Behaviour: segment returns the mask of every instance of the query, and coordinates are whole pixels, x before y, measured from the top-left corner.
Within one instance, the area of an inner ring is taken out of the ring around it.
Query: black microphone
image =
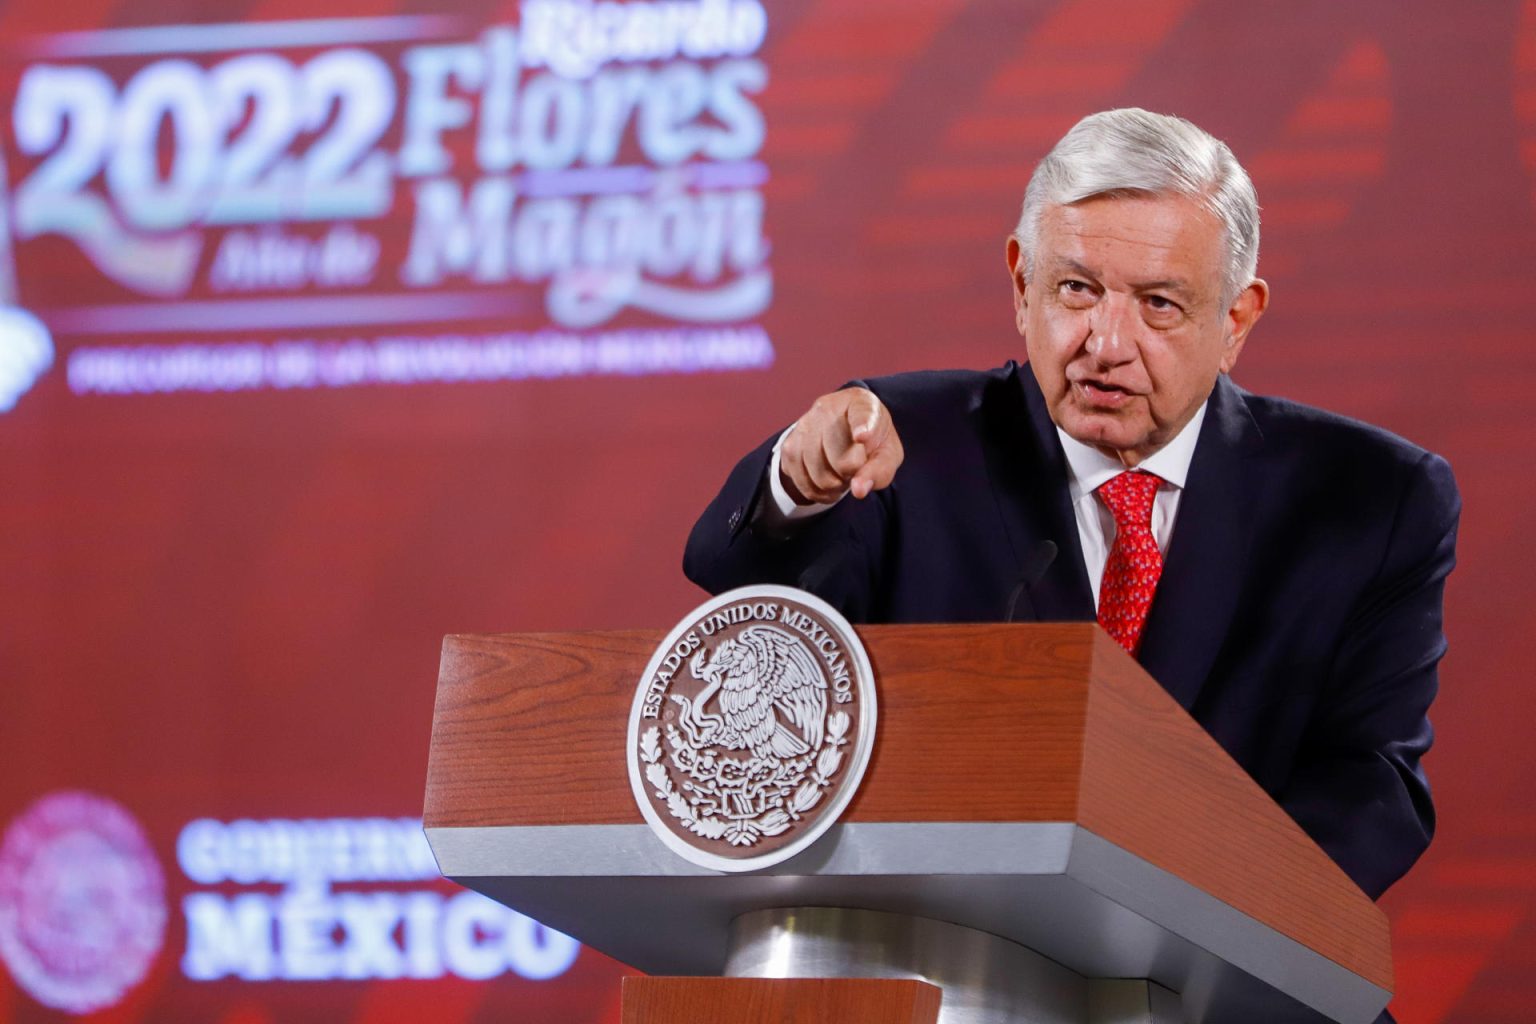
[[[1040,581],[1053,563],[1058,553],[1058,547],[1052,540],[1044,540],[1026,557],[1019,581],[1013,589],[1007,602],[1004,623],[1013,623],[1015,616],[1018,602],[1027,587],[1031,587]]]
[[[814,559],[799,575],[796,582],[797,588],[822,596],[822,592],[841,569],[848,549],[841,545],[833,545]]]
[[[866,603],[848,569],[849,544],[834,544],[813,560],[797,577],[795,586],[818,596],[853,621],[864,621],[868,615]]]

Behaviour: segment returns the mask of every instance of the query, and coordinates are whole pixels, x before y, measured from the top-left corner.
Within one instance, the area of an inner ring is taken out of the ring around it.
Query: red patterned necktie
[[[1128,471],[1120,474],[1098,488],[1096,493],[1112,513],[1116,526],[1116,534],[1106,562],[1101,582],[1098,621],[1109,634],[1134,656],[1138,651],[1145,622],[1162,569],[1162,557],[1151,531],[1151,517],[1156,492],[1162,481],[1155,475],[1140,471]]]

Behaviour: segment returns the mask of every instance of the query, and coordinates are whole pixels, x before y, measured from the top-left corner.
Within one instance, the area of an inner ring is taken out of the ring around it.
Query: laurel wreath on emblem
[[[845,711],[827,712],[827,679],[805,642],[785,630],[760,623],[721,643],[706,662],[707,649],[701,649],[688,664],[692,676],[707,683],[695,699],[671,695],[681,709],[677,724],[667,724],[665,744],[658,725],[642,731],[638,741],[646,778],[676,820],[695,835],[744,847],[783,833],[817,805],[842,765],[851,719]],[[663,760],[663,755],[683,781],[680,790]],[[748,753],[746,758],[725,756],[726,751]],[[717,714],[709,710],[710,701],[717,700]]]

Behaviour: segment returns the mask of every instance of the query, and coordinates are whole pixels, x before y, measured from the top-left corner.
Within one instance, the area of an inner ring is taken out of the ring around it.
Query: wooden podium
[[[626,765],[626,728],[636,686],[662,631],[452,636],[444,641],[423,814],[427,835],[443,874],[651,975],[745,977],[632,979],[624,994],[625,1024],[747,1024],[751,1021],[1011,1021],[1370,1022],[1386,1004],[1393,984],[1386,917],[1133,660],[1092,624],[860,627],[876,674],[880,705],[876,747],[861,789],[841,821],[807,851],[762,872],[729,875],[695,866],[668,850],[644,822],[632,796]],[[986,969],[997,986],[1022,990],[1006,998],[982,992],[972,1014],[957,979]],[[840,983],[767,985],[758,978],[845,975]],[[935,981],[944,989],[943,1010],[911,979]]]

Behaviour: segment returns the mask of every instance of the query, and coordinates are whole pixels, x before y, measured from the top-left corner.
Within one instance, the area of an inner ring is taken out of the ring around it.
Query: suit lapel
[[[1181,500],[1164,567],[1146,623],[1138,661],[1188,710],[1193,704],[1219,652],[1235,610],[1250,554],[1256,483],[1250,477],[1261,438],[1238,389],[1223,375],[1213,390]]]
[[[998,383],[1002,400],[984,403],[981,413],[989,418],[982,435],[992,440],[987,449],[987,462],[993,490],[1018,573],[1023,574],[1038,557],[1043,542],[1049,540],[1057,546],[1057,555],[1043,574],[1024,589],[1015,619],[1049,621],[1094,620],[1095,612],[1075,520],[1068,495],[1065,458],[1039,389],[1027,366],[1013,366],[1013,375]]]

